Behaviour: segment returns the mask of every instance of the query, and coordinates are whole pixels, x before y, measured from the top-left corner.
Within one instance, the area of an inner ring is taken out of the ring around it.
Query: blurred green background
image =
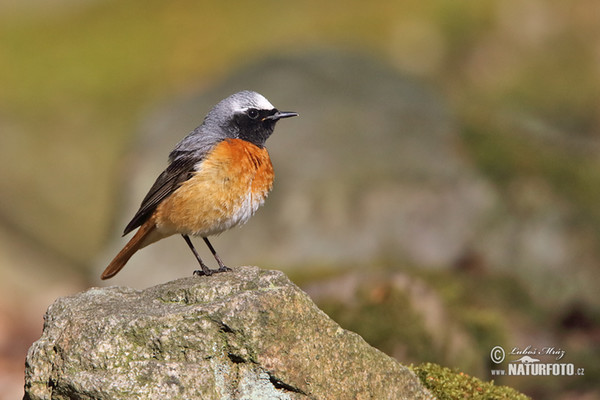
[[[497,383],[510,385],[535,397],[561,399],[598,397],[599,359],[600,173],[600,2],[589,0],[406,1],[254,2],[63,0],[1,1],[0,7],[0,398],[20,397],[25,350],[40,336],[43,311],[54,299],[99,284],[97,276],[124,240],[115,240],[163,164],[171,147],[195,125],[189,121],[178,127],[174,121],[185,117],[200,123],[210,105],[199,106],[184,117],[167,111],[205,94],[209,105],[234,91],[255,87],[237,87],[273,65],[283,83],[296,67],[300,76],[322,59],[319,75],[306,73],[309,84],[280,85],[264,93],[277,107],[299,111],[303,122],[284,121],[275,134],[304,135],[316,149],[328,144],[329,126],[310,113],[310,103],[322,104],[342,129],[351,112],[364,133],[371,128],[359,121],[386,107],[387,96],[374,96],[368,105],[351,105],[352,87],[319,85],[328,70],[369,91],[378,75],[405,82],[406,110],[413,101],[440,118],[453,162],[452,180],[475,182],[473,190],[440,192],[463,213],[454,219],[474,221],[475,228],[457,245],[447,217],[432,215],[429,229],[449,229],[439,242],[398,238],[400,229],[386,228],[387,218],[371,219],[360,240],[377,242],[353,263],[343,256],[343,239],[337,256],[309,256],[298,244],[303,238],[300,224],[281,254],[271,253],[276,244],[267,242],[250,259],[262,266],[285,270],[341,325],[362,334],[366,340],[404,363],[437,362],[489,380],[491,347],[552,345],[566,350],[565,361],[586,369],[583,377],[494,377]],[[348,155],[332,156],[331,167],[346,170],[345,187],[322,199],[320,212],[334,217],[331,226],[322,227],[330,237],[352,236],[344,222],[357,216],[350,211],[337,213],[337,198],[348,202],[339,209],[359,204],[367,218],[382,204],[406,210],[406,197],[445,177],[444,159],[419,158],[421,162],[439,166],[410,175],[411,140],[394,149],[394,126],[377,125],[387,136],[368,140],[374,155],[386,162],[358,165],[367,176],[359,176],[347,167],[358,160],[349,149],[362,148],[351,134],[335,145]],[[324,222],[307,202],[284,207],[286,184],[311,168],[298,162],[288,139],[274,137],[271,153],[285,180],[276,180],[272,211],[249,227],[283,225],[277,210],[299,211],[312,226]],[[156,151],[158,170],[139,167],[153,142],[145,132],[154,130],[170,136]],[[424,132],[414,138],[415,154],[440,142]],[[108,284],[136,284],[134,276],[147,273],[139,263],[125,270],[132,275]],[[336,188],[340,183],[323,162],[321,184]],[[128,199],[124,195],[141,169],[150,175],[137,183],[139,190]],[[404,215],[429,215],[417,197]],[[385,198],[363,199],[365,189],[382,188]],[[237,249],[231,259],[237,262],[250,252]],[[182,276],[166,270],[157,282]],[[231,239],[243,242],[244,227]],[[225,242],[226,255],[237,248]],[[176,246],[174,238],[162,247]]]

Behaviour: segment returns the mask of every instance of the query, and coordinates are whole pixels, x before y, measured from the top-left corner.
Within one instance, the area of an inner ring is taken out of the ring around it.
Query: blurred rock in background
[[[268,144],[276,172],[275,188],[264,208],[244,227],[215,238],[214,244],[230,265],[244,264],[302,266],[318,264],[343,266],[385,259],[432,268],[451,268],[466,254],[477,253],[486,267],[517,275],[541,300],[552,290],[555,298],[547,300],[558,304],[574,296],[596,302],[593,265],[600,265],[598,248],[581,246],[587,232],[573,233],[576,206],[541,178],[513,176],[504,194],[466,153],[461,124],[452,117],[440,93],[418,80],[399,74],[375,58],[329,50],[323,50],[297,55],[271,57],[234,74],[218,86],[166,104],[144,119],[138,141],[133,144],[128,164],[122,168],[125,191],[130,191],[114,236],[117,243],[103,256],[98,272],[126,241],[118,236],[158,174],[164,169],[169,151],[188,132],[200,123],[205,113],[216,101],[244,87],[262,92],[279,108],[299,111],[300,118],[280,124]],[[138,252],[115,281],[145,287],[177,275],[184,275],[197,268],[182,239],[174,237]],[[476,140],[487,133],[467,133],[467,139]],[[164,269],[165,263],[181,267],[177,272]],[[499,155],[496,164],[510,162]],[[522,155],[533,160],[538,154]],[[564,275],[570,273],[572,278],[565,282]]]
[[[329,49],[285,57],[272,57],[236,73],[218,86],[164,105],[144,120],[127,165],[123,169],[127,199],[118,229],[127,223],[154,180],[166,165],[166,157],[176,142],[202,121],[204,114],[217,101],[240,89],[247,88],[263,93],[278,108],[299,111],[300,118],[280,123],[267,145],[273,160],[276,176],[274,189],[265,206],[245,227],[228,232],[214,240],[214,245],[230,265],[246,264],[300,266],[317,263],[344,266],[380,258],[407,259],[414,264],[447,267],[473,242],[497,200],[493,189],[476,170],[462,159],[459,150],[459,132],[440,94],[417,80],[400,75],[388,66],[370,57],[345,53]],[[174,275],[184,275],[196,268],[195,260],[184,250],[186,246],[182,239],[175,237],[137,253],[119,279],[129,284],[146,286]],[[116,243],[109,254],[115,253],[126,242],[115,232]],[[180,266],[180,271],[164,271],[165,263]]]

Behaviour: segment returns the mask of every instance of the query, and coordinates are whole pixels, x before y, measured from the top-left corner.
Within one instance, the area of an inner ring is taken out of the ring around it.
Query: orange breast
[[[166,235],[181,233],[203,236],[210,236],[246,222],[263,203],[272,187],[274,175],[273,168],[266,148],[260,148],[242,139],[227,139],[217,145],[197,167],[194,176],[185,182],[171,195],[158,206],[154,215],[154,219],[159,231]]]

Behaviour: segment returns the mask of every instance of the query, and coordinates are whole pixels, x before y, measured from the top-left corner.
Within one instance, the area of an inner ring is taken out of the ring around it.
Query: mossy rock
[[[485,382],[461,372],[454,371],[448,368],[432,363],[425,363],[417,366],[411,366],[411,368],[416,374],[424,385],[440,400],[471,399],[476,400],[480,399],[491,400],[527,400],[531,398],[507,386],[496,386],[493,381],[489,382]]]

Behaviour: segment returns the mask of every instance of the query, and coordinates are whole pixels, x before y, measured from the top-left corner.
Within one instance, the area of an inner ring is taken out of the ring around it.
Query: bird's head
[[[263,96],[257,92],[249,91],[241,91],[226,98],[214,106],[205,119],[204,124],[207,129],[217,129],[222,130],[226,137],[237,138],[248,141],[260,147],[264,146],[265,142],[273,132],[276,122],[281,119],[297,116],[296,112],[279,111]]]

